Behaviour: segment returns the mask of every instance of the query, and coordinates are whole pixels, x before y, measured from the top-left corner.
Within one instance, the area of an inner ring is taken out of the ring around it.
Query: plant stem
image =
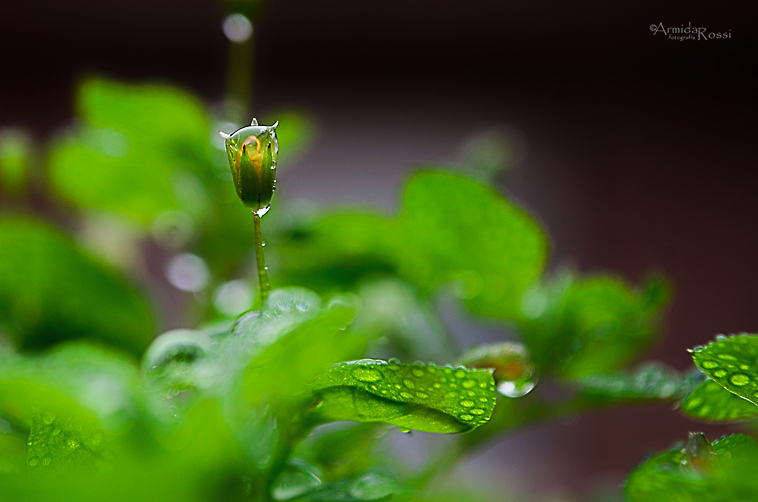
[[[253,73],[254,45],[254,35],[247,40],[242,42],[229,41],[228,49],[227,76],[227,84],[226,95],[227,99],[225,113],[227,120],[240,124],[248,123],[252,105]]]
[[[268,295],[270,289],[264,252],[263,248],[265,244],[262,239],[261,220],[260,216],[253,210],[255,237],[255,244],[257,263],[259,286],[262,305],[264,303]]]

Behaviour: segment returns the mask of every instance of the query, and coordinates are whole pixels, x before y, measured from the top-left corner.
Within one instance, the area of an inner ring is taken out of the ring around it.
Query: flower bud
[[[257,120],[253,118],[252,125],[241,128],[230,135],[220,132],[221,136],[225,139],[225,144],[232,175],[237,194],[245,206],[261,215],[267,210],[275,190],[275,183],[276,165],[278,153],[278,142],[275,130],[279,122],[271,126],[264,126],[258,125]]]

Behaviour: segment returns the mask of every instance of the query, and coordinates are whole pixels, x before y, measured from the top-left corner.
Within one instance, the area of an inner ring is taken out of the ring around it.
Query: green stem
[[[253,210],[255,237],[255,245],[257,262],[259,285],[262,305],[264,303],[268,295],[270,289],[264,252],[263,248],[265,245],[262,239],[261,220],[260,216]]]
[[[225,113],[227,120],[241,124],[249,122],[249,116],[252,110],[253,70],[254,48],[254,35],[247,40],[243,42],[229,41],[228,49],[227,78],[227,88],[226,92],[227,100]]]

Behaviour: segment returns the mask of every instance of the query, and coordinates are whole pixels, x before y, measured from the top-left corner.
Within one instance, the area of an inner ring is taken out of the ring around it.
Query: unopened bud
[[[238,130],[231,134],[220,133],[225,140],[225,144],[232,175],[237,194],[245,206],[261,214],[269,206],[275,190],[276,174],[276,165],[278,153],[278,142],[275,130],[279,122],[271,126],[264,126],[258,125],[257,120],[253,119],[252,124]]]

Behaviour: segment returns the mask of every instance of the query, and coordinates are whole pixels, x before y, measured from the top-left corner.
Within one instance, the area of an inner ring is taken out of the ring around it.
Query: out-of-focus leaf
[[[29,430],[28,453],[28,466],[41,468],[100,467],[111,461],[112,440],[117,433],[121,433],[137,419],[138,409],[137,389],[139,382],[136,367],[123,357],[105,350],[80,344],[62,346],[45,356],[28,357],[12,356],[4,360],[0,372],[0,415]]]
[[[629,476],[624,493],[631,502],[718,502],[737,500],[754,500],[758,495],[758,482],[753,474],[758,466],[758,449],[754,440],[748,436],[734,435],[715,442],[711,445],[705,444],[700,447],[693,447],[693,440],[703,435],[691,435],[691,439],[687,446],[680,451],[676,450],[656,456],[640,466]]]
[[[526,294],[522,304],[529,313],[522,322],[526,343],[539,367],[549,371],[558,371],[568,378],[576,378],[595,373],[611,372],[620,368],[650,342],[657,332],[662,308],[668,296],[666,285],[657,281],[650,282],[642,292],[636,291],[619,279],[608,277],[598,277],[581,280],[573,280],[558,276],[555,285],[536,286]]]
[[[371,454],[373,450],[384,437],[390,428],[388,425],[372,423],[331,424],[317,428],[309,437],[299,444],[295,455],[305,457],[323,469],[325,479],[332,480],[354,476],[359,472],[367,469],[377,460]]]
[[[405,429],[412,429],[426,432],[447,433],[465,432],[486,423],[492,414],[496,401],[494,380],[488,371],[417,364],[403,364],[392,361],[362,360],[354,363],[345,363],[332,367],[315,382],[314,391],[320,402],[313,411],[320,420],[329,421],[383,422]]]
[[[10,356],[3,359],[0,365],[0,414],[29,427],[35,413],[41,412],[47,416],[66,416],[87,421],[92,417],[106,429],[115,432],[123,430],[137,416],[139,376],[135,365],[123,356],[105,349],[78,343],[61,345],[43,356]]]
[[[405,188],[403,213],[398,222],[404,239],[402,249],[398,249],[400,274],[418,284],[427,292],[448,281],[460,282],[462,289],[461,293],[470,309],[477,314],[513,319],[518,316],[521,294],[541,273],[548,255],[547,237],[539,225],[522,210],[504,199],[490,187],[455,174],[439,172],[420,172],[412,177]]]
[[[0,322],[4,324],[3,328],[24,347],[45,347],[66,339],[85,338],[101,341],[136,352],[141,352],[153,337],[153,324],[151,314],[144,300],[117,273],[86,255],[65,237],[46,225],[32,220],[20,218],[0,218]]]
[[[306,112],[295,110],[275,110],[262,117],[259,122],[263,124],[272,124],[277,121],[279,122],[276,133],[278,139],[280,154],[277,163],[277,169],[290,167],[304,151],[308,149],[315,137],[316,129],[313,117]]]
[[[209,196],[202,180],[213,179],[209,159],[209,125],[201,104],[187,94],[172,87],[159,85],[130,85],[96,79],[83,82],[79,89],[78,109],[85,122],[75,134],[58,143],[50,155],[50,175],[55,192],[68,202],[82,207],[116,211],[146,223],[164,211],[181,209],[194,214],[206,213]]]
[[[323,293],[343,292],[354,288],[363,276],[374,274],[391,273],[395,268],[395,256],[394,247],[397,242],[397,231],[393,224],[379,216],[364,214],[340,214],[322,220],[309,229],[295,232],[280,249],[284,273],[280,280],[286,283],[302,285]]]
[[[372,340],[387,336],[398,355],[413,359],[432,361],[439,363],[452,360],[457,350],[441,319],[428,299],[420,297],[416,287],[404,281],[388,277],[375,280],[368,280],[360,284],[357,292],[362,301],[362,311],[355,324],[355,330],[367,333]]]
[[[83,82],[78,90],[77,103],[78,113],[94,127],[112,129],[126,134],[131,138],[150,143],[152,147],[172,152],[182,156],[196,157],[205,153],[209,135],[209,125],[203,105],[194,97],[175,87],[159,84],[127,84],[101,79],[91,79]]]
[[[671,368],[661,363],[650,362],[643,365],[633,373],[628,372],[612,374],[595,374],[582,377],[577,380],[580,389],[589,395],[610,398],[616,400],[682,400],[701,380],[695,375],[681,375]]]
[[[709,379],[698,386],[680,406],[680,410],[687,415],[699,419],[714,422],[732,422],[750,420],[758,414],[758,406],[726,390],[714,381]]]
[[[246,396],[253,402],[259,401],[263,396],[267,396],[269,401],[287,400],[294,396],[304,393],[308,388],[306,384],[318,376],[332,363],[361,356],[365,349],[365,338],[345,329],[357,316],[357,307],[350,303],[332,300],[330,304],[309,320],[291,331],[282,333],[277,341],[266,348],[254,358],[246,370],[244,387]]]
[[[352,502],[382,500],[389,500],[394,495],[401,491],[401,486],[393,475],[385,471],[369,471],[356,478],[340,480],[326,485],[301,497],[299,500],[306,500],[328,502]]]
[[[22,132],[14,130],[2,130],[0,133],[0,189],[7,194],[15,194],[23,191],[28,181],[29,175],[29,162],[31,143],[30,139]]]
[[[33,478],[26,472],[15,475],[0,476],[0,499],[29,502],[99,502],[106,499],[112,502],[131,502],[138,500],[149,502],[204,502],[220,500],[232,502],[261,498],[260,491],[246,487],[241,480],[243,471],[240,452],[220,414],[217,405],[212,401],[203,401],[184,416],[175,433],[178,440],[170,442],[170,447],[162,447],[148,434],[116,438],[121,441],[118,461],[111,467],[89,469],[83,468],[67,470],[63,476],[59,469],[42,469],[35,467]]]
[[[704,347],[697,347],[691,350],[694,361],[700,369],[718,384],[727,390],[753,403],[758,405],[758,336],[741,335],[730,337],[718,337],[716,341],[711,343]]]

